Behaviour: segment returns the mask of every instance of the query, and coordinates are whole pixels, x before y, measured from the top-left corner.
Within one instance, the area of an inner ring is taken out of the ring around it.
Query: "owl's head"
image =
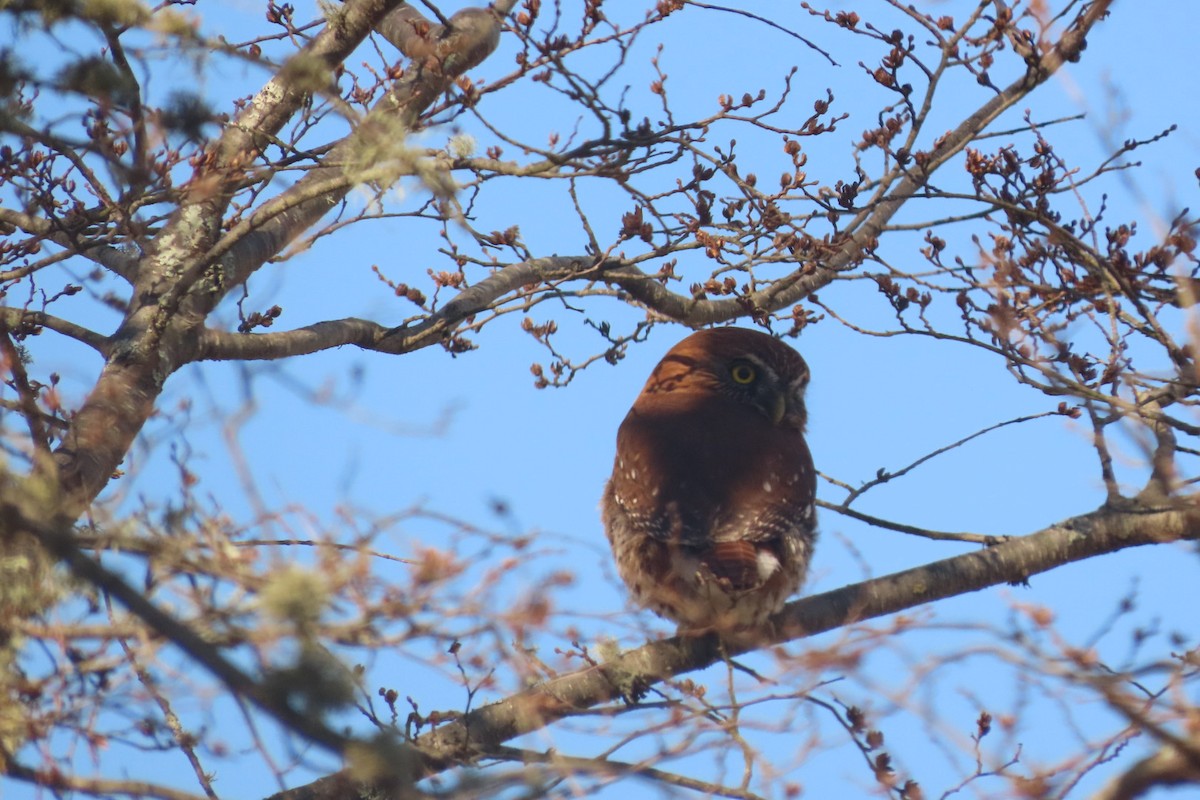
[[[699,331],[684,339],[670,350],[655,369],[641,396],[660,400],[672,394],[676,397],[718,394],[750,406],[776,426],[804,430],[807,417],[804,395],[809,381],[809,372],[806,362],[794,349],[768,334],[753,330],[738,328],[720,328]]]

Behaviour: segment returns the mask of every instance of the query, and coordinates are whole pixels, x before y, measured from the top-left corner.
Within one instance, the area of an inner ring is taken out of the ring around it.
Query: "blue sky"
[[[191,424],[182,435],[173,430],[179,416],[147,427],[147,442],[126,463],[131,476],[112,488],[127,509],[168,500],[177,486],[168,448],[190,449],[188,466],[200,479],[195,492],[235,519],[250,519],[257,509],[237,470],[244,455],[261,504],[272,511],[304,506],[311,516],[288,512],[262,531],[294,536],[339,526],[348,509],[366,518],[420,506],[503,532],[536,531],[543,556],[514,568],[502,592],[519,597],[560,567],[578,571],[578,582],[559,597],[563,609],[588,637],[612,636],[629,646],[673,626],[629,608],[613,577],[595,506],[611,464],[616,428],[653,364],[686,331],[664,325],[617,366],[594,364],[565,389],[535,390],[528,365],[548,359],[511,315],[474,337],[481,348],[455,358],[432,348],[397,358],[346,348],[277,364],[193,365],[171,379],[161,405],[166,411],[191,402]],[[990,355],[919,340],[862,338],[829,319],[808,328],[795,344],[811,365],[810,440],[819,470],[855,485],[996,422],[1058,405],[1018,385]],[[1016,128],[1026,107],[1038,121],[1087,112],[1089,117],[1049,132],[1062,154],[1086,168],[1103,158],[1103,139],[1146,138],[1176,123],[1178,132],[1136,155],[1145,165],[1130,176],[1140,195],[1116,178],[1106,182],[1110,221],[1136,219],[1144,235],[1196,198],[1195,167],[1200,165],[1200,109],[1175,85],[1191,64],[1200,6],[1174,2],[1170,16],[1117,3],[1115,19],[1098,26],[1082,59],[993,127]],[[797,67],[792,108],[800,120],[829,86],[850,116],[839,135],[811,142],[810,174],[831,182],[852,172],[848,140],[873,124],[877,100],[856,62],[874,63],[879,55],[789,3],[779,3],[777,20],[829,50],[841,65],[836,68],[794,39],[737,16],[692,8],[644,34],[614,86],[629,85],[629,106],[656,119],[649,61],[661,41],[660,63],[678,118],[713,112],[718,94],[779,90],[788,68]],[[1087,429],[1057,416],[992,433],[864,496],[860,511],[935,529],[1018,535],[1096,507],[1104,499]],[[986,640],[988,626],[1004,627],[1018,603],[1053,608],[1064,632],[1081,640],[1103,625],[1123,593],[1137,587],[1140,620],[1159,618],[1163,633],[1148,646],[1169,650],[1165,634],[1176,629],[1195,641],[1200,629],[1188,609],[1200,604],[1195,557],[1169,547],[1100,558],[1035,578],[1029,589],[1006,587],[952,599],[917,612],[931,627],[872,648],[864,674],[879,691],[849,687],[846,697],[900,695],[922,655]],[[446,269],[435,226],[405,218],[356,224],[285,263],[268,266],[251,282],[249,307],[283,306],[282,329],[352,315],[394,325],[412,312],[371,274],[373,264],[391,278],[419,285],[427,269]],[[825,513],[809,593],[965,552],[966,546],[918,541]],[[484,231],[520,225],[523,240],[535,254],[582,252],[583,240],[561,186],[513,184],[485,196],[476,227]],[[1019,678],[982,655],[948,671],[934,692],[939,709],[969,733],[978,696],[994,696],[1000,704],[1020,694]],[[536,87],[490,97],[480,110],[491,122],[536,144],[572,129],[577,115]],[[899,715],[885,725],[897,759],[935,793],[949,786],[960,769],[926,747],[906,746],[934,735],[910,715]],[[425,669],[402,654],[382,654],[370,680],[426,693],[423,708],[454,707],[461,695],[442,668]],[[90,353],[44,336],[31,347],[40,365],[63,373],[67,391],[83,392],[99,365]],[[264,5],[204,0],[192,9],[205,30],[236,40],[257,29]],[[798,765],[794,774],[815,797],[868,776],[842,749]],[[886,305],[857,284],[835,284],[820,298],[863,324],[887,324]],[[226,63],[201,76],[197,89],[214,102],[253,91],[263,76],[253,69]],[[600,346],[579,315],[544,304],[533,312],[534,320],[558,319],[557,345],[580,357]],[[252,758],[212,762],[230,796],[254,797],[274,787]],[[446,527],[418,519],[399,522],[381,540],[402,556],[414,545],[448,546]],[[712,140],[736,136],[747,163],[761,162],[764,176],[779,172],[779,140],[723,129]],[[614,232],[625,207],[608,188],[584,194],[605,234]],[[941,99],[946,127],[986,99],[978,87],[963,84]],[[591,743],[562,724],[525,743],[587,755]],[[121,769],[157,781],[180,770],[170,755],[128,761]],[[919,235],[896,235],[883,244],[894,264],[918,263]],[[472,75],[493,80],[511,70],[513,45],[508,42]],[[628,326],[639,316],[613,303],[588,306],[592,316]],[[153,76],[152,93],[196,79],[182,66]],[[1124,475],[1134,484],[1142,475],[1140,453],[1132,436],[1124,446]],[[250,395],[255,403],[231,446],[224,429]],[[1046,742],[1024,741],[1029,757],[1055,750],[1056,725],[1047,725]],[[412,183],[387,201],[401,211],[423,190]],[[795,753],[778,736],[765,745],[782,766]],[[934,12],[961,16],[971,3],[924,3]],[[242,742],[238,716],[208,721]],[[432,129],[416,143],[440,147],[452,132]],[[1107,641],[1117,659],[1129,631],[1119,625]],[[486,147],[487,133],[466,119],[461,125]],[[26,786],[5,786],[5,797],[30,796]],[[842,492],[822,483],[821,497],[836,502]],[[846,634],[834,632],[811,646],[828,646]],[[546,634],[537,643],[548,651],[561,642]],[[217,316],[234,321],[236,309],[228,302]],[[685,255],[680,271],[705,267]],[[506,518],[493,513],[496,500],[512,510]],[[1099,203],[1099,189],[1088,189],[1090,208]],[[315,8],[300,4],[297,17],[311,16]],[[467,653],[491,643],[465,641]],[[699,677],[719,685],[718,670]]]

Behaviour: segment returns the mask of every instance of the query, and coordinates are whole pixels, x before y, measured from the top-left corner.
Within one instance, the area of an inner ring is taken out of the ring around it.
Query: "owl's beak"
[[[770,417],[774,426],[778,426],[785,417],[787,410],[787,398],[786,393],[780,392],[773,395]]]

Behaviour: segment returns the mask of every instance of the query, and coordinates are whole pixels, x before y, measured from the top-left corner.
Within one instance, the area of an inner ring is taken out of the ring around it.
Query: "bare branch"
[[[421,113],[464,71],[484,60],[498,45],[501,18],[492,9],[468,8],[451,17],[452,29],[426,48],[413,43],[426,41],[416,33],[411,20],[420,13],[406,5],[392,13],[401,20],[393,26],[404,34],[401,41],[427,56],[419,65],[412,65],[351,134],[333,146],[318,168],[312,169],[295,185],[258,209],[243,230],[233,230],[204,255],[204,263],[223,262],[222,286],[231,287],[243,283],[249,275],[334,207],[351,187],[369,178],[387,187],[406,171],[405,160],[410,160],[404,140],[416,127]],[[386,174],[388,161],[396,165]],[[303,202],[296,203],[293,197],[303,197]]]
[[[505,266],[483,280],[463,290],[437,311],[415,322],[389,329],[372,322],[356,319],[322,322],[292,331],[260,334],[236,334],[207,330],[202,337],[197,358],[201,360],[221,360],[233,358],[273,359],[313,352],[349,344],[376,351],[395,354],[411,352],[446,340],[462,321],[486,310],[509,293],[525,285],[585,278],[592,274],[599,276],[600,272],[591,258],[554,256]]]
[[[1187,504],[1155,509],[1101,509],[1002,544],[789,603],[773,620],[775,633],[766,641],[722,644],[715,636],[677,637],[648,644],[594,667],[559,677],[469,713],[417,738],[415,743],[427,759],[430,774],[488,754],[496,745],[602,703],[621,699],[625,687],[635,685],[646,688],[674,676],[703,668],[727,656],[733,656],[764,646],[786,642],[1002,583],[1025,582],[1032,576],[1066,564],[1131,547],[1200,539],[1200,508]],[[274,796],[273,800],[325,797],[325,787],[345,786],[345,776],[340,774]]]
[[[1142,759],[1114,779],[1092,796],[1092,800],[1133,800],[1144,795],[1156,787],[1177,786],[1188,784],[1200,784],[1200,768],[1192,760],[1171,746],[1165,746],[1152,755]]]
[[[79,513],[107,482],[151,412],[167,376],[189,359],[187,354],[194,344],[182,329],[198,322],[192,314],[175,315],[180,303],[210,264],[203,256],[221,228],[221,213],[258,147],[274,135],[310,93],[298,75],[317,61],[331,70],[361,42],[375,22],[395,6],[397,0],[352,0],[339,7],[338,15],[268,83],[209,151],[213,155],[192,179],[192,189],[155,240],[139,274],[136,301],[116,337],[123,344],[122,359],[108,361],[94,389],[75,416],[72,430],[55,453],[70,503],[62,510],[70,516]],[[203,304],[216,303],[222,292],[201,293]],[[173,332],[164,346],[163,336]]]
[[[99,796],[128,796],[134,798],[157,798],[161,800],[205,800],[204,796],[145,781],[118,779],[91,778],[70,775],[58,769],[34,769],[12,760],[5,753],[4,775],[46,789],[93,794]]]
[[[43,312],[7,307],[0,307],[0,324],[9,329],[22,329],[28,327],[42,327],[67,336],[88,346],[95,350],[101,355],[108,355],[110,344],[108,337],[64,319]]]
[[[16,227],[32,235],[41,237],[69,250],[73,254],[81,255],[110,270],[131,283],[136,273],[137,259],[110,245],[93,243],[79,242],[72,236],[60,230],[48,220],[11,209],[0,207],[0,222]]]
[[[5,532],[29,532],[52,554],[63,563],[80,579],[112,597],[156,632],[169,640],[220,680],[235,695],[250,701],[291,730],[338,753],[342,753],[350,743],[349,739],[328,727],[320,720],[293,708],[285,696],[273,696],[262,683],[254,679],[226,658],[197,632],[177,620],[154,604],[122,578],[82,551],[77,544],[72,530],[62,517],[49,524],[38,521],[44,515],[37,507],[36,496],[27,494],[4,498],[0,509],[0,517]]]
[[[460,10],[449,18],[448,25],[430,23],[412,4],[406,3],[383,19],[376,27],[377,31],[420,68],[429,68],[457,75],[469,70],[483,61],[499,45],[500,24],[503,14],[492,8],[468,8]]]
[[[936,531],[886,520],[851,509],[843,504],[834,504],[818,499],[817,506],[841,514],[866,523],[872,526],[938,541],[958,541],[991,546],[1007,541],[1009,537],[965,532],[952,532]]]
[[[920,457],[911,463],[895,471],[889,471],[881,468],[875,478],[851,490],[836,509],[848,508],[852,503],[870,489],[901,477],[934,458],[964,445],[977,438],[1010,425],[1020,424],[1038,419],[1066,414],[1065,410],[1056,410],[1017,417],[997,423],[977,431],[950,444],[938,448]]]

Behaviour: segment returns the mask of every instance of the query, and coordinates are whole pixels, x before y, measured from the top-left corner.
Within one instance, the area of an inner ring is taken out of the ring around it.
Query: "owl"
[[[815,539],[815,470],[804,435],[806,420],[805,392],[810,376],[805,360],[788,345],[762,332],[732,327],[697,331],[673,347],[657,365],[618,430],[615,464],[602,499],[602,519],[620,574],[636,602],[677,623],[681,631],[715,631],[725,634],[763,629],[766,621],[802,585]]]

